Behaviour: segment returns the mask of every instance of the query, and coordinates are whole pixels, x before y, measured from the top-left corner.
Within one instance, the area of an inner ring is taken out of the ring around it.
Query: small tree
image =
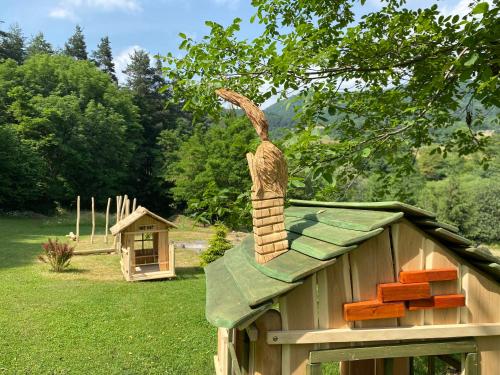
[[[101,40],[97,47],[97,50],[93,52],[92,56],[94,61],[99,68],[103,71],[109,74],[114,81],[117,82],[117,78],[115,72],[115,67],[114,63],[110,44],[109,37],[105,36]]]
[[[71,36],[65,44],[64,49],[64,54],[65,54],[79,60],[87,60],[87,55],[85,37],[84,37],[82,28],[77,24],[75,28],[75,33]]]
[[[231,243],[226,237],[228,233],[228,228],[222,224],[219,223],[215,225],[215,232],[209,242],[209,247],[200,255],[201,261],[201,265],[205,266],[223,256],[226,250],[230,249],[233,245]]]
[[[43,33],[39,32],[31,39],[26,50],[28,56],[32,56],[36,54],[53,54],[54,52],[52,46],[45,38]]]
[[[74,251],[74,247],[70,246],[66,243],[59,243],[58,238],[54,241],[49,238],[47,243],[42,244],[43,251],[45,252],[37,257],[43,262],[49,264],[54,272],[62,272],[65,268],[69,266]]]

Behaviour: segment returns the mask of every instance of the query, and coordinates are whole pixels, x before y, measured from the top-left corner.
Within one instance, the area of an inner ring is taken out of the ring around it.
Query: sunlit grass
[[[49,267],[36,259],[41,243],[49,237],[63,239],[71,231],[75,232],[73,215],[63,215],[58,217],[0,218],[0,374],[213,374],[213,355],[216,348],[215,329],[206,322],[204,314],[205,294],[205,279],[196,253],[188,250],[176,251],[177,280],[168,281],[126,283],[121,275],[118,255],[75,256],[67,272],[57,273],[49,271]],[[177,236],[193,240],[210,234],[211,228],[203,228],[200,235],[195,227],[187,233],[179,229]],[[81,242],[78,247],[87,244],[90,228],[89,215],[82,215]],[[102,230],[96,230],[96,246],[103,246],[104,223],[102,215],[98,215],[98,225],[102,225]]]

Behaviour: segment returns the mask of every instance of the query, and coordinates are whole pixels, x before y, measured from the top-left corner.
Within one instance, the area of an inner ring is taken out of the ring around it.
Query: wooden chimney
[[[219,96],[243,109],[255,128],[262,142],[258,147],[255,154],[248,153],[247,158],[252,180],[252,191],[251,195],[252,203],[253,228],[255,247],[255,258],[257,262],[262,264],[288,251],[288,243],[284,220],[284,201],[288,179],[286,161],[281,150],[268,140],[268,123],[263,112],[250,100],[244,96],[228,89],[220,89],[216,91]]]

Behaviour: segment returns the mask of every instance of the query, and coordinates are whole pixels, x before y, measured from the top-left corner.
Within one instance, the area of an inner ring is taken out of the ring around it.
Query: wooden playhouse
[[[269,173],[265,180],[270,182],[273,168],[259,168],[251,163],[265,158],[258,148],[255,158],[249,157],[252,178],[253,234],[205,268],[207,283],[206,317],[218,330],[218,345],[215,363],[216,374],[279,375],[321,374],[325,363],[339,363],[341,375],[414,374],[414,357],[428,357],[427,374],[434,374],[436,357],[455,369],[454,373],[491,375],[500,374],[500,259],[486,249],[473,247],[471,242],[457,234],[457,228],[437,221],[433,213],[400,202],[346,203],[292,200],[290,208],[283,208],[284,193],[270,187],[259,189],[258,173]],[[245,108],[249,103],[227,99]]]
[[[121,266],[123,275],[127,281],[134,281],[154,279],[172,278],[175,277],[175,255],[173,245],[169,244],[169,238],[168,233],[170,229],[176,227],[173,223],[151,212],[143,207],[139,206],[135,211],[121,220],[110,229],[111,233],[117,237],[116,245],[118,250],[121,255]]]

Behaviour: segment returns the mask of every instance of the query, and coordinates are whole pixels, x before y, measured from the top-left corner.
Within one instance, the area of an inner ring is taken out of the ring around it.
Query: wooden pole
[[[76,238],[77,242],[79,242],[79,238],[80,218],[80,196],[77,196],[77,211],[76,228]]]
[[[126,210],[125,212],[126,207],[126,203],[128,199],[128,196],[126,195],[124,195],[123,198],[121,211],[120,216],[120,220],[124,219],[125,218]]]
[[[111,198],[108,198],[106,211],[106,215],[105,232],[105,242],[107,245],[108,241],[109,221],[109,215],[111,202]]]
[[[122,198],[121,196],[116,196],[116,219],[115,217],[116,223],[118,223],[120,219],[120,215]],[[113,242],[113,246],[116,250],[117,239],[117,236],[114,236]]]
[[[130,201],[127,197],[126,206],[125,212],[126,211],[125,215],[128,216],[129,216],[130,212]]]
[[[94,212],[95,206],[95,201],[93,196],[91,199],[92,221],[92,228],[91,237],[90,241],[92,245],[94,241],[95,227],[95,210]]]
[[[117,196],[117,208],[116,219],[116,223],[118,223],[121,219],[121,213],[123,201],[123,197],[121,196]]]
[[[136,209],[137,199],[135,198],[133,200],[132,211],[133,213]]]

